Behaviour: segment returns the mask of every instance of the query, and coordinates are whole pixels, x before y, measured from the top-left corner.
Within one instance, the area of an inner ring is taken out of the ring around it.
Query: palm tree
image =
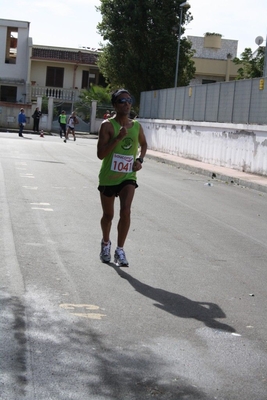
[[[110,91],[111,91],[109,87],[104,88],[100,86],[95,85],[91,85],[89,89],[84,89],[82,90],[80,95],[79,96],[80,100],[74,104],[76,112],[83,115],[83,119],[88,122],[90,118],[90,114],[91,104],[92,100],[96,100],[98,104],[98,105],[102,105],[106,107],[107,104],[110,104]]]

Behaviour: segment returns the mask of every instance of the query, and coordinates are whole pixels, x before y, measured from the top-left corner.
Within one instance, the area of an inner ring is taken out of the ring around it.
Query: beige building
[[[97,64],[98,52],[87,49],[80,49],[62,48],[33,45],[31,50],[30,63],[31,73],[30,71],[31,87],[31,99],[34,100],[38,96],[42,96],[53,97],[57,100],[64,102],[73,102],[77,100],[81,89],[88,89],[90,84],[101,85],[105,85],[104,80],[98,69]]]
[[[238,74],[237,70],[241,67],[234,64],[233,60],[237,55],[238,40],[222,39],[221,34],[211,33],[206,33],[205,37],[188,36],[188,40],[192,43],[192,48],[196,51],[193,59],[196,69],[195,78],[191,81],[191,85],[212,83],[228,81],[236,79]]]
[[[97,61],[99,50],[84,48],[80,49],[62,48],[46,46],[33,45],[32,40],[29,36],[29,29],[30,23],[22,21],[0,19],[0,102],[7,102],[29,104],[37,99],[37,96],[41,96],[52,97],[63,102],[71,103],[77,100],[81,89],[89,88],[90,84],[105,84],[104,80],[97,66]]]

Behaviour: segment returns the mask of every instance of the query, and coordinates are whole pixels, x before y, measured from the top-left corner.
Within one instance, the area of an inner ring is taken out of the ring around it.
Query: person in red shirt
[[[105,119],[110,118],[111,115],[110,114],[109,110],[107,110],[103,117]]]

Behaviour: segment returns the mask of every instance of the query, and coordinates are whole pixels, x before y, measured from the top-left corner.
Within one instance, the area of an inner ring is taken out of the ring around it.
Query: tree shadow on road
[[[176,399],[207,400],[212,400],[201,388],[197,388],[191,381],[178,373],[163,374],[167,367],[166,361],[155,354],[149,349],[123,342],[114,343],[113,338],[101,332],[101,327],[93,326],[91,320],[79,318],[57,307],[53,307],[43,292],[36,291],[37,296],[30,297],[26,302],[24,298],[11,296],[6,292],[0,290],[1,342],[1,354],[3,361],[1,365],[1,399],[40,399],[63,400],[69,399],[144,400],[149,400],[154,396],[162,400]]]
[[[157,302],[154,306],[177,317],[184,318],[192,318],[204,323],[207,327],[228,332],[235,332],[234,328],[226,324],[217,321],[216,318],[226,318],[225,314],[219,306],[215,303],[194,301],[181,295],[164,290],[159,288],[155,288],[140,281],[121,269],[112,265],[111,265],[121,278],[126,279],[137,292]]]

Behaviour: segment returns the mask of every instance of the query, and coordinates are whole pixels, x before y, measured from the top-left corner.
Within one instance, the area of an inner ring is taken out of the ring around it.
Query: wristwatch
[[[143,158],[142,157],[138,157],[137,159],[136,157],[136,161],[139,161],[142,165],[143,161]]]

